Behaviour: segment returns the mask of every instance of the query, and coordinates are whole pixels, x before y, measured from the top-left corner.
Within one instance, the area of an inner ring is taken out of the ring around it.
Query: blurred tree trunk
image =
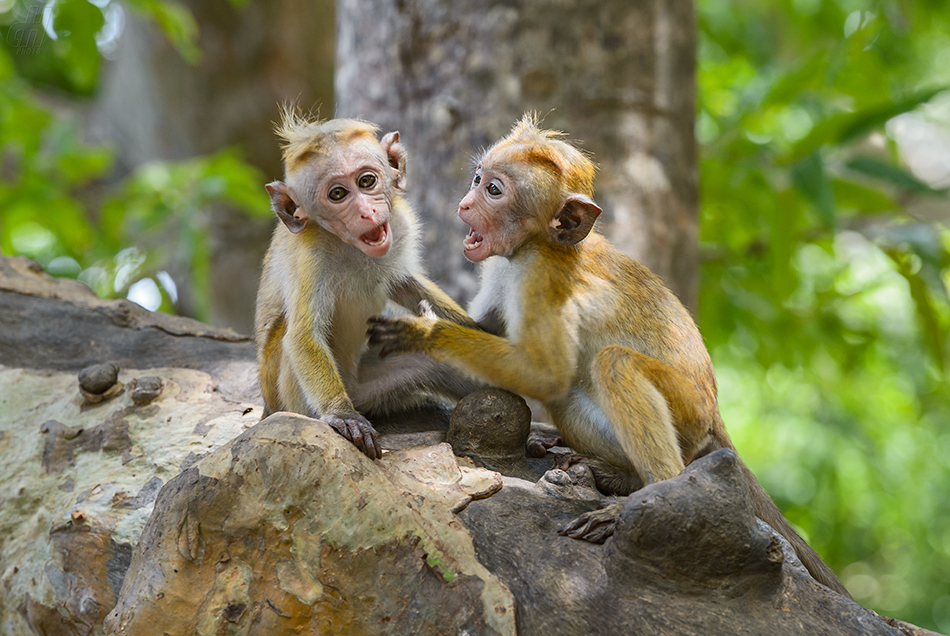
[[[240,146],[245,159],[263,171],[268,179],[281,177],[279,145],[272,131],[279,102],[296,99],[306,108],[321,104],[324,112],[332,112],[335,28],[333,0],[265,0],[238,6],[226,0],[185,1],[199,25],[202,57],[197,64],[188,64],[153,24],[146,25],[127,14],[128,23],[113,61],[106,67],[101,92],[94,109],[94,132],[101,139],[116,147],[120,169],[130,171],[147,160],[174,160],[211,153],[232,145]],[[249,334],[253,323],[253,309],[261,260],[270,238],[271,223],[249,223],[246,217],[223,205],[210,211],[211,288],[211,321]],[[187,263],[173,276],[179,286],[181,312],[193,316],[194,304],[187,286]]]
[[[469,297],[477,281],[464,263],[460,244],[466,230],[454,214],[471,178],[471,155],[503,135],[524,111],[537,110],[548,127],[562,130],[593,154],[600,167],[596,198],[604,209],[600,228],[619,248],[658,272],[689,307],[695,308],[698,257],[696,152],[693,133],[695,25],[692,0],[474,0],[469,2],[436,0],[384,3],[367,0],[337,0],[336,116],[361,116],[402,133],[410,152],[410,195],[426,224],[426,251],[430,273],[454,295]]]

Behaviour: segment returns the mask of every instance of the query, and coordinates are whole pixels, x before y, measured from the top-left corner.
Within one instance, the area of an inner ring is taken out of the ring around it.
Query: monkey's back
[[[693,377],[711,375],[712,365],[698,328],[689,312],[658,276],[636,260],[618,251],[601,235],[593,233],[584,241],[584,269],[588,278],[582,285],[596,291],[589,301],[594,310],[590,319],[580,326],[599,348],[612,344],[628,346],[675,368]]]

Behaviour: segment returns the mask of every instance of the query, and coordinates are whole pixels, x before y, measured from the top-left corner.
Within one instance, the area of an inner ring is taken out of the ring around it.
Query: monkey
[[[434,372],[433,365],[415,364],[415,374],[391,375],[382,368],[361,376],[361,356],[366,356],[366,319],[381,312],[388,301],[413,309],[423,300],[444,320],[475,326],[463,309],[422,274],[419,253],[420,230],[416,216],[405,197],[407,153],[396,131],[377,139],[378,126],[361,120],[341,119],[322,121],[300,115],[294,107],[285,107],[275,131],[282,143],[285,180],[266,184],[272,209],[279,219],[263,263],[255,314],[255,339],[265,417],[282,409],[322,419],[373,460],[382,456],[375,429],[360,411],[385,410],[417,388],[443,389],[457,399],[473,388],[461,378],[455,386],[452,374]]]
[[[478,159],[469,191],[459,203],[458,216],[470,229],[463,242],[465,258],[480,265],[480,286],[468,309],[472,320],[503,325],[500,336],[443,320],[429,310],[415,316],[375,317],[369,325],[370,342],[381,346],[381,354],[416,350],[497,386],[541,401],[564,442],[576,452],[592,458],[591,468],[602,473],[598,481],[620,495],[678,474],[686,464],[719,448],[735,449],[726,431],[718,406],[716,379],[710,357],[691,314],[654,273],[610,245],[593,227],[602,210],[593,199],[594,162],[559,132],[541,129],[536,115],[528,114]],[[812,576],[843,595],[849,595],[833,572],[791,526],[740,459],[755,513],[788,539]],[[623,503],[615,503],[575,519],[558,532],[568,536],[600,543],[612,534]]]

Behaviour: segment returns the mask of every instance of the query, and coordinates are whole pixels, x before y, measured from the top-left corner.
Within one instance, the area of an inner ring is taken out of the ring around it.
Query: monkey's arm
[[[377,442],[377,433],[370,423],[357,412],[349,398],[333,357],[326,343],[318,338],[318,327],[314,323],[297,320],[290,330],[286,348],[288,361],[304,395],[312,417],[323,420],[343,436],[350,440],[372,460],[382,455]]]
[[[420,301],[426,300],[430,305],[437,316],[457,324],[477,328],[475,321],[467,314],[463,308],[444,292],[435,283],[420,275],[416,275],[398,282],[392,289],[392,299],[397,303],[415,312]]]
[[[430,399],[432,394],[446,398],[456,402],[468,394],[485,387],[484,383],[443,362],[438,362],[422,353],[394,355],[382,360],[377,355],[363,355],[356,384],[349,387],[349,397],[360,412],[369,414],[397,412]]]
[[[264,405],[263,418],[280,409],[281,402],[278,391],[279,376],[282,354],[282,343],[286,328],[286,321],[282,315],[278,315],[258,330],[261,334],[258,353],[259,371],[259,377]]]
[[[565,395],[569,390],[576,362],[576,352],[569,344],[569,336],[562,320],[548,316],[536,316],[525,328],[520,341],[516,342],[473,328],[438,319],[431,314],[420,316],[378,317],[371,320],[370,343],[382,345],[381,355],[399,351],[422,351],[438,361],[446,362],[487,382],[513,392],[544,401],[549,401]]]

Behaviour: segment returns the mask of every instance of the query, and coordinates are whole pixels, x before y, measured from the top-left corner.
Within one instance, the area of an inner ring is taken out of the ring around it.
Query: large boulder
[[[512,634],[925,634],[924,630],[884,619],[819,584],[801,567],[787,543],[751,513],[734,453],[725,449],[696,462],[675,478],[651,485],[627,497],[614,536],[601,546],[561,537],[555,530],[603,502],[586,465],[555,469],[551,458],[524,458],[529,412],[516,397],[496,392],[471,397],[449,420],[444,409],[423,409],[376,422],[385,454],[374,463],[321,421],[280,412],[262,421],[252,342],[246,337],[181,318],[150,313],[125,301],[102,301],[76,282],[52,279],[26,259],[0,259],[0,544],[0,633],[11,636],[113,634]]]

